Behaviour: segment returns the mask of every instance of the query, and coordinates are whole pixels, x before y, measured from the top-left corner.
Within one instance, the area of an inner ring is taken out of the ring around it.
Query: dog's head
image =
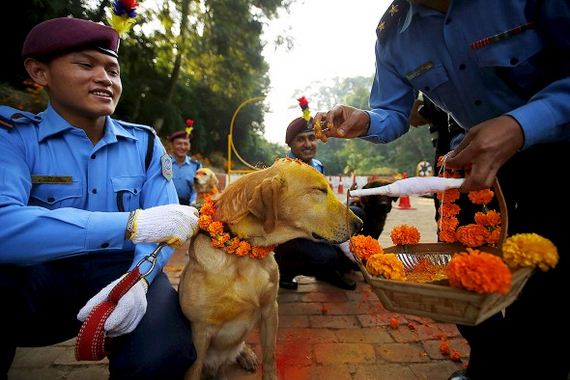
[[[208,193],[212,192],[216,189],[219,182],[215,173],[211,169],[207,168],[201,168],[196,171],[193,182],[194,184],[194,189],[199,193]]]
[[[348,240],[352,234],[360,230],[363,222],[341,202],[337,198],[327,182],[326,177],[310,166],[297,160],[279,159],[271,167],[248,174],[228,185],[216,202],[217,212],[214,219],[223,220],[241,238],[248,239],[252,244],[264,246],[283,243],[294,238],[303,237],[318,241],[327,241],[331,243],[339,243]]]
[[[385,195],[372,195],[368,196],[360,197],[357,204],[362,207],[365,213],[365,225],[364,223],[362,234],[371,236],[375,238],[379,237],[383,230],[388,213],[392,210],[392,203],[398,200],[398,197],[393,197]],[[379,187],[392,183],[384,180],[374,180],[363,186],[363,189]]]

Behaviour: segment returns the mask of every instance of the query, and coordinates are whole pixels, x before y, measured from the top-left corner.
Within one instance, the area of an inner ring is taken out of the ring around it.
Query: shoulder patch
[[[173,174],[172,163],[172,159],[166,152],[161,158],[161,168],[162,174],[167,181],[171,181]]]
[[[406,16],[407,12],[409,8],[409,3],[405,0],[394,0],[391,4],[380,20],[377,26],[376,31],[377,37],[380,43],[384,43],[389,36],[392,35],[401,23],[401,22]]]

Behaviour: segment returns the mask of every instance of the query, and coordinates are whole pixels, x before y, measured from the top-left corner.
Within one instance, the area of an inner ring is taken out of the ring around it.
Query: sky
[[[306,87],[309,83],[324,81],[337,77],[345,78],[359,76],[373,76],[375,67],[374,46],[376,38],[376,25],[392,0],[299,0],[290,7],[289,12],[281,11],[278,17],[270,21],[264,29],[263,39],[267,42],[263,53],[269,65],[270,89],[264,103],[268,108],[264,122],[266,139],[272,142],[284,144],[286,127],[293,118],[303,115],[296,99],[304,94],[295,93]],[[293,40],[293,49],[288,51],[284,48],[276,48],[272,43],[276,35],[287,33]],[[308,99],[312,115],[321,110]]]

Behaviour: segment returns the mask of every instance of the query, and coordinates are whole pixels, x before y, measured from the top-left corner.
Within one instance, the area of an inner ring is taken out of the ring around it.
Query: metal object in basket
[[[361,260],[357,257],[357,262],[367,282],[387,309],[394,312],[428,317],[441,322],[468,325],[476,325],[510,305],[518,296],[532,272],[532,268],[521,268],[513,271],[511,288],[506,294],[490,293],[481,294],[451,287],[446,281],[434,283],[419,283],[407,281],[388,280],[370,275]],[[405,252],[402,246],[394,246],[383,249],[385,253],[394,253],[403,263],[407,271],[412,270],[421,259],[428,259],[431,263],[447,265],[454,253],[466,250],[462,244],[434,243],[421,243],[407,246]],[[351,191],[350,196],[363,196],[379,194],[396,195],[417,195],[460,187],[463,180],[448,181],[448,178],[440,178],[412,177],[411,179],[428,182],[422,182],[423,189],[411,191],[404,181],[409,182],[410,178],[398,181],[384,187]],[[493,186],[500,210],[502,231],[497,248],[493,247],[480,247],[483,251],[502,256],[500,248],[505,239],[508,226],[506,204],[498,182]]]

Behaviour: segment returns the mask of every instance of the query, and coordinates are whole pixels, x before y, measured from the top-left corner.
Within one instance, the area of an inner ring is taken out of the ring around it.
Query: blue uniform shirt
[[[324,174],[324,166],[320,161],[316,159],[312,159],[310,163],[310,167],[311,166],[321,173]],[[289,151],[287,157],[294,159],[298,159],[297,158],[293,153]]]
[[[188,199],[190,205],[196,202],[197,194],[193,188],[193,181],[197,170],[202,168],[202,164],[199,162],[188,157],[187,156],[183,164],[178,164],[174,156],[172,156],[173,170],[173,175],[172,179],[176,189],[179,199]]]
[[[104,137],[94,146],[83,130],[70,125],[50,106],[38,115],[22,112],[12,128],[0,128],[0,221],[0,264],[31,265],[73,255],[101,252],[135,251],[132,268],[155,248],[157,244],[134,244],[124,238],[129,211],[164,204],[178,203],[173,183],[162,175],[161,157],[167,153],[157,137],[154,141],[153,156],[149,168],[145,171],[145,159],[149,135],[153,132],[149,127],[117,121],[107,116]],[[165,247],[159,255],[157,267],[147,278],[150,282],[166,263],[173,250]],[[8,107],[0,107],[0,115],[9,120],[15,110]],[[119,212],[119,202],[124,210]]]
[[[381,21],[377,29],[378,39],[376,45],[376,73],[370,96],[371,124],[366,140],[384,143],[395,139],[409,130],[409,115],[414,99],[414,89],[421,91],[443,109],[451,113],[455,120],[466,130],[484,121],[505,114],[517,119],[524,133],[524,149],[536,144],[570,140],[570,6],[568,1],[476,0],[472,1],[452,1],[446,14],[422,6],[396,1],[383,18],[386,22],[391,16],[401,16],[391,31]],[[381,33],[389,33],[384,40]],[[536,3],[542,3],[540,9]]]

